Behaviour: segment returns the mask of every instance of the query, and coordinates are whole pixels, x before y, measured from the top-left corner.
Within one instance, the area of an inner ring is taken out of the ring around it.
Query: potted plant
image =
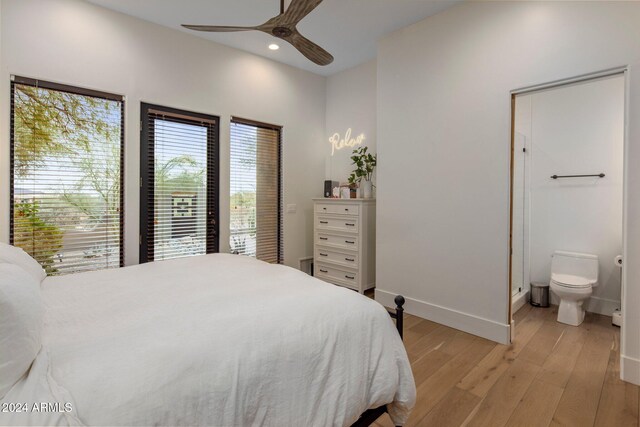
[[[368,147],[364,146],[353,151],[351,158],[352,164],[356,166],[355,170],[350,175],[348,180],[350,184],[359,184],[361,191],[361,197],[366,198],[372,198],[372,176],[377,164],[377,155],[368,153]]]

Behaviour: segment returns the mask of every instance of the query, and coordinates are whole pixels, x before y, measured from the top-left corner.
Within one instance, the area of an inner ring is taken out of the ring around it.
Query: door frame
[[[629,65],[604,70],[552,81],[545,83],[523,87],[510,91],[511,119],[510,142],[509,209],[508,256],[508,317],[507,322],[510,326],[510,337],[512,342],[515,336],[515,325],[513,319],[512,271],[513,261],[513,213],[515,142],[515,102],[518,95],[536,92],[617,75],[623,75],[625,80],[624,120],[623,143],[623,204],[622,233],[623,237],[622,248],[622,256],[625,260],[626,246],[626,230],[628,203],[627,204],[628,168],[627,161],[628,157],[629,87]],[[624,306],[625,271],[626,267],[623,262],[621,298],[621,306]]]
[[[153,260],[148,252],[149,244],[153,237],[148,235],[149,216],[154,214],[149,208],[147,201],[153,196],[154,187],[152,182],[147,178],[150,174],[147,167],[153,159],[148,145],[154,132],[153,125],[149,119],[149,112],[166,114],[167,119],[173,119],[183,121],[191,121],[196,124],[200,121],[210,125],[207,135],[207,209],[205,253],[219,253],[220,175],[220,117],[218,116],[182,110],[164,106],[141,102],[140,115],[140,178],[139,259],[139,263],[145,263]]]

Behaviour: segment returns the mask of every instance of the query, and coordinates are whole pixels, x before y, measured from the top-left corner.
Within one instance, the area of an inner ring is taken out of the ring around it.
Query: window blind
[[[39,262],[51,276],[84,271],[119,267],[123,265],[123,169],[124,100],[121,96],[53,83],[12,76],[11,91],[10,152],[10,241],[14,245],[22,248]]]
[[[248,255],[270,263],[279,263],[283,262],[282,215],[282,198],[281,127],[233,117],[231,121],[230,132],[230,245],[232,252]]]
[[[205,254],[218,251],[217,227],[218,215],[218,118],[149,104],[142,104],[143,124],[141,146],[141,202],[141,262]]]

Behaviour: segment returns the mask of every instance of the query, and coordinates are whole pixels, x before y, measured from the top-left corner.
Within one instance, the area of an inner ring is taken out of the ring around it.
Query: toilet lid
[[[561,286],[577,288],[583,288],[592,286],[595,282],[591,280],[584,277],[567,274],[563,274],[553,273],[552,276],[552,281]]]

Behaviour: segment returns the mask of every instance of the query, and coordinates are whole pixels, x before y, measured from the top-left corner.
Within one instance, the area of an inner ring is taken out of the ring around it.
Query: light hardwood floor
[[[579,328],[556,323],[557,307],[536,308],[526,305],[515,314],[516,333],[514,342],[508,347],[410,315],[405,316],[405,344],[413,369],[417,390],[417,402],[407,426],[494,426],[599,426],[614,427],[639,426],[639,387],[623,382],[619,379],[619,329],[611,325],[609,317],[589,314]],[[393,425],[386,414],[373,425],[386,427]]]

